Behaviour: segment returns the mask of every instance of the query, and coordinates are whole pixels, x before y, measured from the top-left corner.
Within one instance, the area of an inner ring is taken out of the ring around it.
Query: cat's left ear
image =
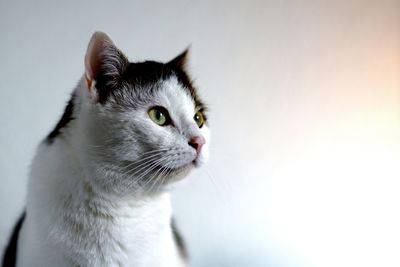
[[[128,60],[124,55],[114,44],[110,37],[106,34],[102,32],[95,32],[92,37],[89,43],[85,57],[85,74],[86,82],[90,97],[95,101],[101,101],[106,96],[108,91],[113,89],[112,86],[117,86],[121,76],[129,64]]]
[[[190,47],[188,47],[180,54],[169,62],[167,63],[170,65],[175,67],[176,68],[186,71],[189,58],[189,53]]]

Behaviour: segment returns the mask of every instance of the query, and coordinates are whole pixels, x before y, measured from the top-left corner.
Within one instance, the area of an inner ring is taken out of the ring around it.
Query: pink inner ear
[[[101,68],[103,51],[108,47],[112,46],[113,44],[112,40],[103,32],[95,32],[92,37],[89,43],[86,54],[85,59],[85,67],[86,77],[88,85],[95,81],[98,74]]]

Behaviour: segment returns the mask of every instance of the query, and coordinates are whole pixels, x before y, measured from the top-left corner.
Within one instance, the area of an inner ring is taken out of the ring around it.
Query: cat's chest
[[[171,233],[170,224],[170,208],[169,201],[161,201],[148,206],[144,205],[140,206],[127,204],[123,209],[119,210],[117,216],[111,217],[95,218],[92,222],[92,227],[87,229],[88,233],[82,234],[89,237],[82,248],[88,248],[86,253],[93,253],[88,262],[97,262],[92,266],[176,266],[166,264],[174,259],[174,245]]]
[[[170,229],[167,225],[161,223],[157,224],[150,221],[144,221],[140,222],[136,219],[127,219],[119,221],[118,224],[98,232],[95,242],[101,246],[97,249],[89,244],[86,247],[91,247],[89,251],[98,251],[98,255],[94,254],[90,262],[97,262],[94,266],[176,266],[167,264],[168,262],[173,261],[174,251],[174,243],[173,245]]]
[[[52,234],[53,239],[59,248],[66,252],[65,248],[69,248],[67,257],[72,266],[146,266],[179,266],[176,250],[170,227],[170,207],[169,196],[151,200],[151,202],[127,203],[117,209],[107,210],[107,207],[97,208],[85,206],[85,208],[71,207],[73,211],[82,210],[82,215],[68,209],[63,211],[62,219],[58,223]]]

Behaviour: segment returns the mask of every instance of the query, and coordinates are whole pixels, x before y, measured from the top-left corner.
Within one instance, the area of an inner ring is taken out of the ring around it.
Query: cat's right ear
[[[113,86],[117,85],[120,78],[129,63],[128,59],[123,54],[114,44],[110,37],[103,32],[98,32],[94,33],[89,43],[85,57],[85,73],[86,83],[90,98],[95,102],[102,100],[103,96],[107,95],[107,90],[111,90]],[[99,80],[101,80],[103,84],[99,85]]]

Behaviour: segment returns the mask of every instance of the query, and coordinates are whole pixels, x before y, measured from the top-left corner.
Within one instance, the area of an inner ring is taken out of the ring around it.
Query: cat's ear
[[[100,84],[98,84],[99,80],[103,83],[107,83],[101,85],[102,87],[110,85],[116,85],[129,63],[128,59],[124,55],[114,44],[110,37],[106,34],[102,32],[95,32],[92,37],[89,43],[85,57],[85,74],[87,87],[91,94],[100,97],[101,92],[94,92],[97,90],[104,90],[107,88],[99,88]]]
[[[168,63],[169,65],[174,66],[174,67],[185,71],[186,70],[189,58],[189,53],[190,47],[188,47],[180,54],[169,62]]]

